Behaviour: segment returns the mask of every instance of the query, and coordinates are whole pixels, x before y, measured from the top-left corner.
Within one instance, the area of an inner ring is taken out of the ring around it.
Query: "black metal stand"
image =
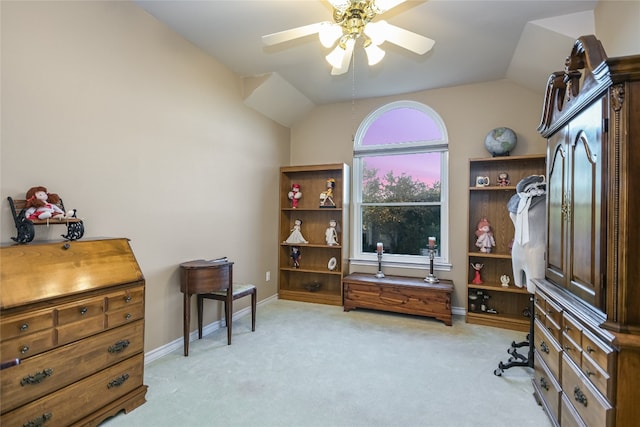
[[[529,300],[529,315],[530,319],[529,332],[526,337],[526,340],[518,343],[513,341],[510,347],[506,352],[511,355],[506,364],[501,361],[498,366],[494,371],[494,375],[501,376],[504,370],[514,367],[529,367],[533,368],[534,364],[534,299],[533,295],[530,295]],[[528,352],[527,356],[518,353],[517,349],[522,347],[528,347]]]

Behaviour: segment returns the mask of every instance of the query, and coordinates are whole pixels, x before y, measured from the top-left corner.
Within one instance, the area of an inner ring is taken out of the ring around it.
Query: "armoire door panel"
[[[546,266],[546,277],[560,286],[565,286],[565,265],[566,261],[565,246],[565,236],[566,230],[565,211],[563,207],[565,203],[567,157],[564,134],[566,133],[562,131],[550,138],[550,147],[547,182],[548,202],[548,220]]]
[[[571,180],[570,201],[572,208],[568,237],[570,241],[570,252],[568,289],[573,293],[593,305],[598,305],[601,294],[601,241],[602,175],[602,130],[600,126],[602,114],[602,102],[598,101],[578,116],[570,126],[570,148]]]

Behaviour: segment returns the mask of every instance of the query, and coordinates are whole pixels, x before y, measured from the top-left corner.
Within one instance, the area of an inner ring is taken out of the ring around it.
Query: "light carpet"
[[[226,330],[220,329],[190,344],[190,357],[184,357],[181,349],[145,365],[144,381],[149,387],[146,403],[128,414],[121,413],[102,424],[109,427],[126,426],[293,426],[304,427],[379,426],[476,427],[526,426],[545,427],[552,425],[532,395],[531,368],[509,368],[500,378],[493,373],[499,361],[508,361],[507,350],[511,342],[523,340],[525,334],[496,328],[465,324],[463,317],[455,316],[451,327],[433,319],[358,309],[345,313],[341,307],[278,300],[258,306],[256,330],[252,334],[249,315],[234,321],[232,346],[226,346]]]

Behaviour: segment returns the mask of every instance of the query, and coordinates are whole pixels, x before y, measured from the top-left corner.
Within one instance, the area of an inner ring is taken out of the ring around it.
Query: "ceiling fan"
[[[326,56],[326,60],[332,65],[331,75],[339,75],[348,72],[354,47],[357,40],[361,39],[365,51],[367,55],[369,65],[374,65],[381,61],[386,54],[379,46],[386,41],[397,45],[420,55],[429,51],[436,41],[418,34],[390,24],[383,20],[372,22],[375,17],[406,1],[407,0],[328,0],[333,8],[333,22],[325,21],[299,27],[263,36],[263,43],[269,46],[318,33],[322,46],[329,48],[335,45],[333,51]]]

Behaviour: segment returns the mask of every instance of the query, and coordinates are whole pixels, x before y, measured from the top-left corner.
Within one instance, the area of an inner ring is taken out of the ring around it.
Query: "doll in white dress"
[[[303,236],[301,232],[301,226],[302,222],[299,218],[294,221],[294,226],[289,237],[286,239],[285,243],[294,244],[309,243]]]
[[[334,245],[338,245],[336,228],[337,224],[336,220],[330,220],[329,222],[329,226],[326,230],[325,233],[325,237],[327,245],[333,246]]]

